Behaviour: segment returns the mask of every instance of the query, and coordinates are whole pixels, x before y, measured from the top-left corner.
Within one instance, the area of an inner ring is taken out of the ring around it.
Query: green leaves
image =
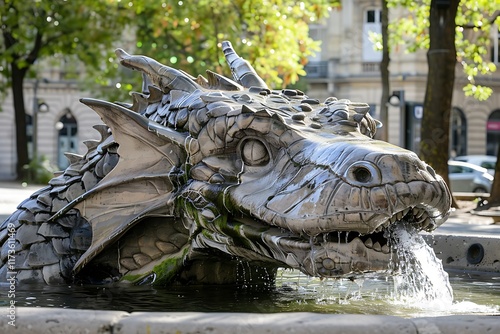
[[[37,60],[48,57],[58,58],[61,63],[65,57],[74,55],[90,67],[101,67],[105,53],[113,51],[111,45],[121,34],[125,25],[129,21],[124,13],[120,8],[119,2],[113,1],[101,1],[97,2],[89,0],[73,1],[58,0],[48,1],[11,1],[4,1],[0,8],[2,38],[0,36],[0,64],[12,63],[19,68],[27,68],[34,64]],[[9,86],[10,81],[4,83]]]
[[[304,68],[307,58],[319,50],[320,44],[308,37],[308,24],[316,22],[327,16],[332,6],[340,6],[340,1],[312,0],[298,2],[290,0],[201,0],[197,1],[169,0],[160,1],[146,0],[117,1],[113,0],[99,1],[90,0],[70,1],[64,0],[42,1],[28,1],[0,0],[1,29],[0,42],[0,62],[4,74],[10,62],[21,68],[28,68],[39,59],[50,58],[59,63],[74,63],[76,58],[85,65],[86,89],[92,87],[91,82],[111,86],[118,86],[127,93],[133,87],[138,88],[141,78],[117,66],[113,52],[116,47],[121,47],[132,53],[150,55],[166,65],[182,69],[193,75],[204,74],[205,70],[209,69],[225,75],[230,75],[220,49],[220,43],[224,40],[230,40],[240,55],[250,61],[270,87],[280,87],[295,83],[301,75],[305,75]]]
[[[466,96],[471,96],[475,98],[480,101],[483,101],[489,98],[493,92],[491,88],[489,87],[479,85],[475,85],[471,83],[468,83],[463,89]]]
[[[136,16],[138,43],[137,53],[152,55],[162,63],[180,68],[193,75],[203,74],[207,68],[228,76],[229,72],[220,51],[220,43],[224,40],[229,40],[241,56],[249,60],[268,84],[275,87],[295,83],[299,75],[305,75],[303,67],[312,53],[319,50],[319,44],[308,37],[308,24],[327,16],[330,6],[338,5],[338,1],[311,0],[299,2],[288,0],[226,0],[216,1],[201,0],[196,2],[184,1],[165,1],[161,7],[150,1],[144,1]]]
[[[488,99],[492,92],[490,88],[473,84],[477,75],[487,75],[496,70],[496,66],[487,59],[490,40],[489,36],[491,25],[495,20],[500,22],[499,17],[495,17],[499,2],[487,0],[461,0],[455,20],[457,26],[455,43],[457,51],[457,60],[463,67],[464,72],[469,82],[464,88],[465,96],[472,96],[480,100]],[[404,16],[395,16],[389,26],[390,33],[390,47],[394,48],[400,45],[404,46],[409,53],[429,48],[429,39],[428,32],[429,22],[430,0],[424,0],[419,2],[402,0],[387,0],[394,14],[397,8],[403,8]]]

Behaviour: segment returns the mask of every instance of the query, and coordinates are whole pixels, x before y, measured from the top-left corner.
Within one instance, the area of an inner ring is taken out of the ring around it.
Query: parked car
[[[493,180],[493,176],[489,174],[487,169],[474,164],[453,160],[449,160],[448,163],[450,186],[452,192],[465,192],[488,193],[490,192]]]
[[[463,156],[458,156],[453,159],[453,160],[465,162],[480,166],[481,167],[486,168],[491,175],[494,175],[495,165],[496,165],[497,157],[489,155],[467,155]]]

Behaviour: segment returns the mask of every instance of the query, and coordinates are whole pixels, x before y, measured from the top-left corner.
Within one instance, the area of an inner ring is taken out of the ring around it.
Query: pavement
[[[40,185],[30,185],[24,184],[24,186],[21,182],[7,181],[0,181],[0,222],[2,222],[16,210],[18,204],[19,204],[37,190],[45,186]]]

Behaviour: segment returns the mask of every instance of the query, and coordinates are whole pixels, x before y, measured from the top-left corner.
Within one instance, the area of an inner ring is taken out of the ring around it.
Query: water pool
[[[345,280],[321,280],[306,276],[297,271],[283,270],[278,273],[276,286],[267,288],[220,286],[185,286],[163,287],[118,285],[112,286],[69,286],[23,285],[16,288],[15,299],[17,307],[55,307],[84,309],[120,310],[130,312],[144,311],[155,312],[239,312],[262,313],[289,312],[310,312],[340,314],[355,314],[392,315],[404,317],[434,316],[460,314],[500,314],[500,275],[493,275],[482,273],[467,273],[449,272],[449,279],[453,289],[454,301],[452,305],[442,305],[417,301],[399,300],[396,295],[392,278],[378,275],[355,281]],[[7,306],[10,301],[4,292],[0,299],[0,306]]]

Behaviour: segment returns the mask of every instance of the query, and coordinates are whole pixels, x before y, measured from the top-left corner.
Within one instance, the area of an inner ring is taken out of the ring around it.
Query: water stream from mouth
[[[443,270],[442,262],[436,256],[433,250],[418,233],[416,229],[409,224],[398,224],[388,232],[388,238],[392,248],[396,253],[396,257],[391,265],[394,272],[393,280],[394,282],[394,298],[396,302],[401,302],[407,304],[419,304],[423,303],[430,304],[435,307],[450,307],[453,303],[453,291],[450,283],[448,274]]]

